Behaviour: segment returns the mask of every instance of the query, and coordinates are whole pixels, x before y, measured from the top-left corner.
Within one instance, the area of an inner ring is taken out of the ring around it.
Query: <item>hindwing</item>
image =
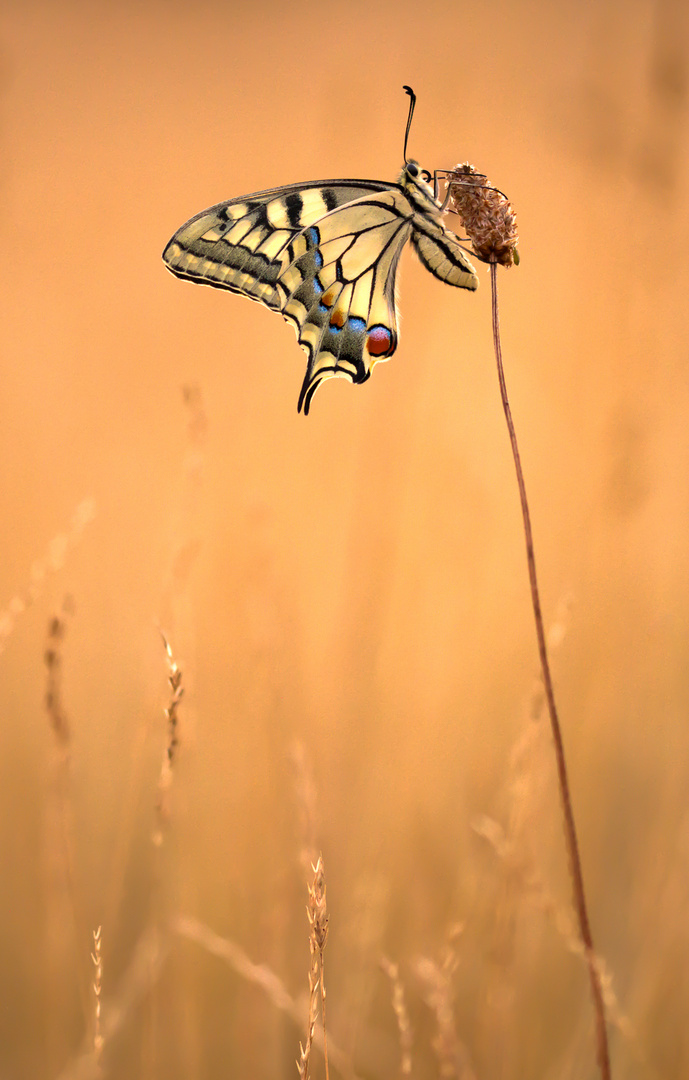
[[[289,261],[276,281],[284,317],[293,324],[309,360],[299,400],[299,408],[307,412],[314,393],[324,379],[340,376],[358,384],[368,379],[376,362],[390,357],[396,349],[398,336],[395,297],[395,275],[401,251],[411,232],[408,207],[398,192],[390,190],[367,195],[334,210],[300,232],[289,246]]]

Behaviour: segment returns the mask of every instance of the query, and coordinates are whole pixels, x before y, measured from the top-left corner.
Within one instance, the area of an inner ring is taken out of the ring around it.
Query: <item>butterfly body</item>
[[[435,276],[449,284],[473,290],[478,287],[478,276],[456,237],[442,223],[442,206],[412,160],[406,163],[397,183],[366,180],[319,181],[276,188],[220,203],[194,216],[175,233],[162,254],[168,269],[178,277],[238,293],[281,313],[292,325],[309,360],[297,407],[307,413],[314,392],[325,378],[342,377],[358,384],[368,379],[375,363],[391,356],[397,347],[398,333],[395,288],[397,266],[403,247],[409,239],[423,263]]]

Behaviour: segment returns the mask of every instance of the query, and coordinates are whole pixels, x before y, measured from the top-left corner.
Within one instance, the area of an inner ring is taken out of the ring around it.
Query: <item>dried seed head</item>
[[[488,185],[486,176],[477,172],[469,163],[458,165],[449,175],[450,198],[456,212],[460,217],[477,256],[486,262],[496,262],[508,267],[519,262],[516,216],[508,200],[500,191]]]
[[[322,857],[320,855],[314,868],[314,876],[313,885],[308,887],[308,895],[309,901],[307,910],[311,929],[312,939],[321,954],[326,944],[329,918],[327,913],[325,875]]]

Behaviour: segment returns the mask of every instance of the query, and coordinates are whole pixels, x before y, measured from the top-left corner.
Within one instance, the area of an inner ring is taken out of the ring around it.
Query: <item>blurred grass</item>
[[[508,193],[518,213],[523,263],[500,282],[505,361],[532,507],[546,622],[564,626],[554,665],[595,937],[630,1028],[612,1031],[613,1075],[630,1080],[686,1074],[689,739],[686,375],[687,216],[687,10],[677,2],[566,8],[514,0],[500,8],[358,4],[334,10],[268,5],[261,30],[249,5],[110,7],[70,3],[8,4],[0,15],[3,283],[0,479],[4,511],[0,607],[31,589],[33,561],[56,555],[0,655],[0,1073],[6,1077],[77,1076],[88,1027],[78,989],[91,978],[92,930],[103,923],[103,1026],[117,1022],[114,1005],[131,1002],[102,1056],[108,1076],[292,1076],[307,1016],[308,933],[301,811],[292,750],[300,743],[313,777],[315,842],[326,860],[330,917],[327,974],[329,1032],[362,1078],[390,1076],[399,1068],[398,1034],[381,954],[399,962],[413,1027],[413,1077],[425,1080],[439,1072],[419,958],[441,965],[454,927],[454,1025],[478,1078],[596,1076],[586,973],[566,930],[569,890],[548,735],[534,713],[535,650],[516,494],[491,357],[487,288],[458,299],[407,257],[401,279],[402,338],[397,355],[362,388],[326,385],[306,422],[295,414],[302,359],[290,330],[254,305],[172,281],[158,260],[162,245],[183,219],[220,198],[295,180],[338,175],[394,177],[400,160],[406,81],[420,94],[411,152],[430,168],[469,158]],[[61,700],[71,728],[69,785],[77,922],[67,892],[54,789],[56,750],[44,706],[46,629],[68,594],[74,606],[61,647]],[[191,939],[150,937],[176,914],[197,920],[275,974],[304,1015],[301,1029],[258,988]],[[168,832],[157,855],[152,844],[168,694],[158,622],[168,636],[185,681]],[[98,512],[61,559],[50,546],[88,496]],[[313,91],[313,58],[328,57]]]

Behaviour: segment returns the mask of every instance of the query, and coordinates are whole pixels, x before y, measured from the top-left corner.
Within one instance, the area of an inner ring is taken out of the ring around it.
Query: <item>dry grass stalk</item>
[[[552,820],[553,798],[557,799],[557,786],[542,678],[536,674],[525,707],[522,729],[509,754],[507,775],[504,787],[504,837],[500,826],[495,826],[503,844],[509,844],[520,860],[501,859],[492,916],[490,947],[485,951],[487,971],[477,1015],[474,1042],[486,1072],[496,1080],[510,1076],[522,1029],[518,1017],[520,986],[517,966],[523,922],[520,914],[524,904],[533,904],[533,895],[526,891],[520,868],[538,863],[538,849],[560,840],[560,833],[551,838],[550,830],[559,830],[559,822]],[[548,645],[551,653],[560,648],[568,630],[571,599],[565,596],[558,604],[555,617],[548,630]],[[471,823],[480,836],[494,823],[483,817]],[[486,837],[492,845],[496,833]],[[495,1039],[495,1030],[501,1031],[500,1040]],[[580,941],[573,926],[576,941]]]
[[[62,647],[72,609],[71,597],[64,600],[61,612],[50,619],[44,656],[46,671],[45,709],[55,740],[56,752],[53,765],[52,792],[45,805],[45,862],[48,896],[47,912],[48,954],[47,972],[51,983],[52,1006],[50,1010],[51,1020],[54,1025],[50,1040],[56,1048],[63,1041],[62,1022],[59,1015],[64,1003],[64,979],[71,961],[71,951],[80,939],[83,922],[77,886],[73,812],[71,762],[71,728],[62,697]],[[78,983],[84,1018],[88,1017],[90,1010],[86,966],[78,963]],[[74,937],[70,938],[67,927],[73,928]]]
[[[50,619],[44,658],[47,674],[45,698],[45,708],[61,754],[68,758],[71,733],[67,716],[62,704],[61,686],[62,664],[61,646],[67,629],[67,616],[72,614],[72,602],[68,596],[63,602],[62,613]]]
[[[173,763],[178,745],[178,709],[184,691],[181,685],[182,673],[174,659],[170,645],[163,635],[169,671],[168,679],[172,693],[168,707],[164,710],[168,723],[168,739],[166,749],[166,758],[171,768]]]
[[[187,439],[172,525],[174,541],[161,604],[162,615],[159,621],[168,628],[173,627],[176,648],[185,658],[184,678],[186,695],[193,694],[193,685],[194,623],[189,585],[192,571],[201,547],[199,516],[199,506],[203,489],[204,450],[208,425],[200,389],[192,385],[181,388],[187,418]],[[151,720],[147,717],[139,723],[131,753],[131,766],[128,770],[128,786],[111,863],[110,884],[102,921],[108,926],[109,938],[114,939],[120,914],[126,870],[138,807],[138,794],[145,765],[145,750],[151,734]],[[166,654],[169,678],[172,694],[165,713],[167,724],[167,739],[156,791],[156,820],[152,833],[152,843],[159,848],[162,844],[170,813],[169,796],[172,781],[172,763],[178,748],[178,708],[182,694],[181,687],[173,684],[172,679],[181,679],[181,674],[174,663],[166,637],[160,630]],[[185,745],[189,746],[193,724],[193,711],[186,696],[184,718]],[[193,888],[193,879],[187,875],[183,880],[185,889]],[[158,716],[153,719],[157,738]],[[190,898],[185,905],[191,907],[194,901]]]
[[[460,217],[477,256],[485,262],[495,262],[508,267],[519,262],[518,241],[515,212],[503,193],[487,184],[486,175],[477,172],[469,163],[456,166],[448,175],[450,197],[454,210]]]
[[[588,967],[596,1031],[596,1055],[602,1080],[610,1080],[611,1074],[603,986],[595,952],[587,905],[561,727],[556,706],[538,585],[531,520],[516,433],[508,397],[502,358],[498,310],[497,267],[500,262],[507,265],[513,260],[516,247],[516,228],[501,199],[512,212],[504,196],[483,185],[484,177],[476,173],[472,166],[462,166],[451,175],[450,192],[458,174],[463,181],[459,188],[461,201],[455,203],[479,255],[490,263],[493,339],[501,398],[516,472],[526,546],[528,572],[541,670],[554,747],[574,903]],[[512,238],[515,246],[510,249]]]
[[[170,815],[169,794],[172,781],[172,768],[179,743],[178,734],[178,710],[184,691],[182,684],[182,673],[173,656],[171,648],[165,636],[161,631],[168,667],[168,680],[171,692],[168,704],[164,711],[167,722],[167,736],[158,784],[158,797],[157,802],[158,824],[153,836],[153,841],[156,846],[162,845],[164,827],[168,824]]]
[[[266,964],[255,964],[236,942],[218,935],[202,923],[190,917],[180,917],[175,920],[172,927],[178,934],[194,942],[229,965],[240,977],[263,991],[275,1007],[290,1017],[297,1027],[301,1027],[303,1020],[302,1002],[294,999],[278,976]],[[361,1080],[353,1070],[351,1060],[341,1047],[330,1038],[328,1050],[330,1059],[339,1073],[348,1080]],[[313,1043],[321,1049],[325,1048],[321,1030],[314,1030]]]
[[[501,861],[519,881],[522,895],[527,896],[532,903],[548,917],[569,952],[586,960],[586,951],[578,930],[576,915],[573,909],[558,902],[552,894],[536,869],[525,856],[518,853],[514,844],[508,837],[498,822],[487,816],[480,816],[471,823],[474,831],[489,843]],[[602,957],[596,956],[595,961],[597,967],[606,1008],[610,1020],[625,1038],[638,1047],[638,1038],[631,1020],[623,1011],[613,986],[613,976]]]
[[[108,1000],[108,1004],[101,1021],[101,1032],[104,1044],[112,1048],[131,1020],[135,1025],[140,1018],[142,1003],[156,985],[170,950],[170,934],[166,932],[162,934],[158,928],[149,926],[141,935],[133,951],[131,959],[114,993]],[[93,1052],[93,1043],[90,1036],[81,1052],[66,1064],[59,1074],[58,1080],[101,1080],[103,1071]]]
[[[458,964],[458,958],[454,943],[464,928],[460,924],[451,929],[439,963],[427,957],[419,958],[415,964],[415,971],[424,988],[424,1000],[435,1016],[437,1029],[432,1045],[438,1061],[440,1077],[444,1080],[476,1080],[468,1050],[457,1034],[454,1017],[454,1004],[452,986],[452,977]]]
[[[413,1035],[406,1003],[404,989],[399,973],[399,966],[386,957],[382,957],[380,963],[382,969],[391,982],[392,992],[392,1006],[397,1022],[400,1047],[400,1077],[410,1077],[412,1070],[412,1059],[411,1054],[413,1043]]]
[[[17,621],[41,594],[48,576],[59,571],[64,565],[68,550],[79,541],[84,530],[95,516],[95,503],[90,499],[85,499],[78,506],[72,517],[67,531],[56,535],[51,541],[45,555],[33,563],[30,573],[30,583],[25,589],[15,594],[4,609],[0,613],[0,654],[4,651],[8,639],[13,631]]]
[[[97,1062],[100,1062],[103,1045],[103,1038],[101,1028],[101,1010],[102,976],[101,926],[93,932],[94,950],[91,954],[91,958],[95,971],[95,978],[92,985],[95,999],[94,1014],[94,1054]]]
[[[321,1003],[325,1067],[326,1080],[329,1078],[326,1019],[326,995],[324,977],[324,951],[327,939],[329,918],[327,913],[325,876],[322,855],[315,864],[313,884],[308,887],[307,913],[310,929],[309,941],[310,957],[309,982],[309,1007],[306,1042],[304,1046],[300,1045],[300,1058],[297,1063],[301,1080],[308,1080],[309,1064],[318,1010],[319,988]]]

